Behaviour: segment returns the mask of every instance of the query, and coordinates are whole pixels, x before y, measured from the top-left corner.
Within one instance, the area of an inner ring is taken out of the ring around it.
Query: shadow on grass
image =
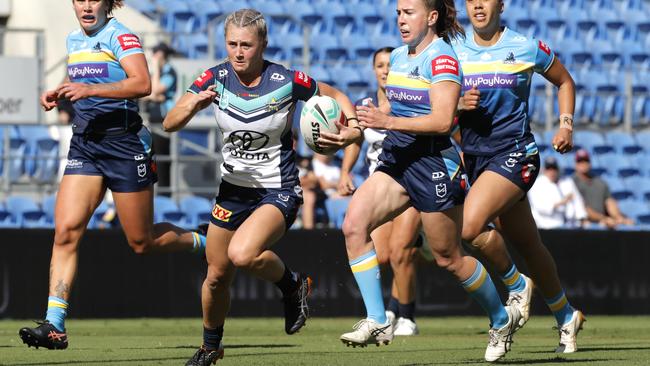
[[[498,364],[505,365],[518,365],[541,364],[549,364],[560,363],[565,364],[591,362],[602,362],[623,361],[623,359],[567,359],[559,357],[551,359],[535,359],[507,360],[498,361]],[[400,364],[400,366],[419,366],[442,365],[474,364],[485,364],[486,362],[480,358],[476,360],[470,360],[449,362],[421,363],[410,363]]]
[[[2,364],[0,365],[15,366],[26,366],[49,365],[72,365],[95,364],[127,364],[132,363],[136,365],[140,365],[144,362],[168,361],[173,360],[187,360],[189,356],[187,357],[178,357],[156,358],[128,359],[105,360],[89,361],[91,360],[68,361],[46,361],[39,363],[12,363]]]
[[[269,349],[276,348],[283,348],[298,347],[294,344],[234,344],[230,345],[226,344],[224,346],[225,349],[234,349],[257,348]],[[121,347],[118,349],[133,350],[159,349],[197,349],[199,345],[180,345],[178,346],[167,346],[145,347]]]
[[[608,345],[604,345],[602,346],[591,346],[579,347],[578,352],[599,351],[610,351],[631,350],[650,350],[650,346],[640,346]],[[549,351],[527,351],[530,353],[549,353]]]

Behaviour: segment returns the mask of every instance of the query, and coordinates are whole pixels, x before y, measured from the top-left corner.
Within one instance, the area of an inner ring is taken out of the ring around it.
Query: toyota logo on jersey
[[[269,136],[256,131],[242,130],[238,130],[232,132],[229,136],[229,142],[233,145],[239,150],[251,152],[259,150],[265,147],[268,143],[270,138]]]

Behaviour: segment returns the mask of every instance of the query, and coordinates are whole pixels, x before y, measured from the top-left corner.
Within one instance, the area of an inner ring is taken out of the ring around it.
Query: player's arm
[[[575,84],[570,74],[556,56],[553,58],[551,65],[547,70],[542,73],[544,77],[558,88],[559,120],[560,123],[558,131],[552,139],[553,148],[560,153],[566,153],[572,150],[573,146],[572,138],[573,124],[573,117],[575,106]]]
[[[341,172],[337,190],[340,195],[344,196],[351,195],[356,188],[352,178],[352,170],[360,154],[362,141],[364,141],[361,139],[347,146],[344,151],[344,154],[341,166]]]
[[[367,106],[357,106],[357,112],[361,126],[372,128],[393,130],[408,133],[432,135],[449,135],[452,130],[453,122],[456,112],[461,89],[460,84],[454,81],[442,81],[433,84],[429,90],[429,95],[431,106],[431,114],[414,117],[399,117],[391,116],[381,111],[371,103]]]
[[[72,83],[68,82],[61,85],[57,91],[59,95],[71,100],[73,102],[77,100],[92,97],[96,97],[116,99],[134,99],[146,96],[151,93],[151,83],[146,60],[144,54],[140,53],[137,53],[124,57],[120,60],[120,64],[128,77],[118,82],[108,83],[91,84],[81,83]]]
[[[175,105],[167,114],[163,122],[163,129],[167,132],[173,132],[181,129],[201,110],[209,106],[214,100],[217,94],[214,90],[215,86],[211,85],[204,90],[199,91],[198,93],[191,90],[181,97],[179,101]]]

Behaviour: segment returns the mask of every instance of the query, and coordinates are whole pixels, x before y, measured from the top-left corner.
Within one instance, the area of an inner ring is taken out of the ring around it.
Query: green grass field
[[[390,346],[361,348],[347,348],[337,339],[341,333],[349,329],[357,319],[330,319],[318,318],[310,319],[306,328],[294,336],[284,335],[282,319],[231,319],[226,323],[225,356],[217,365],[374,365],[447,365],[483,363],[483,355],[487,340],[487,323],[484,318],[469,317],[419,318],[420,335],[408,338],[398,337]],[[67,324],[70,340],[70,349],[58,351],[28,349],[17,336],[18,329],[30,323],[23,321],[0,321],[0,365],[183,365],[201,342],[201,324],[199,319],[129,319],[125,320],[69,320]],[[509,364],[634,365],[650,365],[650,317],[617,317],[590,316],[579,338],[579,352],[568,355],[556,355],[552,352],[557,342],[557,332],[551,329],[555,322],[549,317],[533,317],[522,331],[517,334],[511,351],[502,363]]]

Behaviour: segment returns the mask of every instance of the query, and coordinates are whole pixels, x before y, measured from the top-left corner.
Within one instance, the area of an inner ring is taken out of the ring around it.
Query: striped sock
[[[192,252],[195,253],[203,253],[205,252],[206,242],[206,236],[203,235],[196,232],[191,232],[193,239],[193,245]]]
[[[350,261],[350,266],[363,298],[367,313],[367,318],[375,321],[381,324],[385,324],[387,322],[385,314],[384,305],[382,295],[379,266],[376,256],[376,252],[373,248],[371,251],[355,259]]]
[[[477,260],[472,258],[476,263],[476,268],[473,274],[467,279],[461,282],[464,288],[481,306],[488,315],[491,323],[491,328],[499,329],[506,325],[509,319],[498,293],[489,275],[481,263]]]
[[[53,296],[48,296],[48,306],[46,316],[46,320],[50,322],[57,330],[61,331],[65,331],[65,318],[67,314],[68,303],[64,300],[60,298]]]
[[[545,302],[546,302],[549,308],[553,313],[556,318],[558,325],[561,327],[572,319],[574,309],[572,307],[568,301],[565,294],[562,289],[559,294],[550,299],[545,298]]]
[[[522,292],[525,288],[526,283],[523,277],[517,269],[513,263],[508,271],[504,274],[500,275],[501,278],[509,293],[510,292]]]

